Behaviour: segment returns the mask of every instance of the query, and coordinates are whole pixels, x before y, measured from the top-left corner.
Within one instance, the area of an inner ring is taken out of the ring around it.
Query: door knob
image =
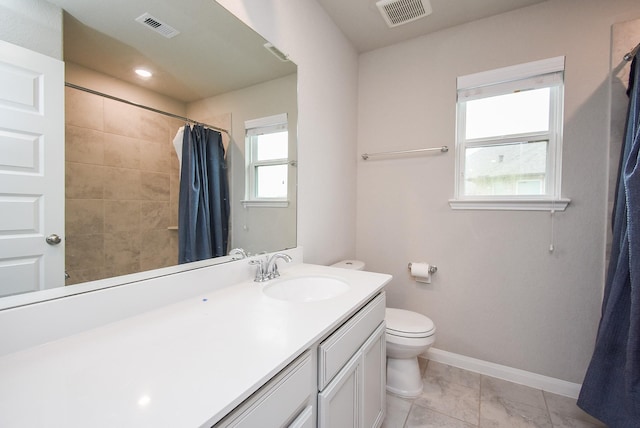
[[[61,239],[57,234],[52,234],[46,237],[46,242],[50,245],[56,245],[60,244],[62,240]]]

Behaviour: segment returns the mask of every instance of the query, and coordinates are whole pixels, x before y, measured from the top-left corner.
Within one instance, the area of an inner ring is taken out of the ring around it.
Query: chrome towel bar
[[[371,157],[392,155],[409,154],[424,152],[437,151],[444,153],[448,152],[449,150],[448,146],[441,146],[443,147],[430,148],[416,149],[410,150],[394,151],[374,153],[365,153],[361,155],[363,160],[367,160]]]

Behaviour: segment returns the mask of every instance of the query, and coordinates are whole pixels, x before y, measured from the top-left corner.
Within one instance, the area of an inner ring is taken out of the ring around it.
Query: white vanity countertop
[[[332,299],[302,303],[287,302],[264,296],[261,284],[247,281],[49,343],[0,357],[0,427],[17,427],[186,427],[210,426],[230,411],[301,353],[337,326],[340,320],[353,313],[377,293],[392,277],[388,275],[304,264],[284,268],[281,278],[310,275],[334,276],[346,280],[351,286],[348,292]]]

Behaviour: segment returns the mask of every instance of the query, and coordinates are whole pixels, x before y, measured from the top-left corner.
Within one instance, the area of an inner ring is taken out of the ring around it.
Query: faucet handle
[[[259,259],[253,259],[249,261],[250,266],[251,265],[255,265],[257,266],[256,271],[256,273],[254,281],[257,282],[263,282],[268,280],[266,273],[266,267],[265,260]]]

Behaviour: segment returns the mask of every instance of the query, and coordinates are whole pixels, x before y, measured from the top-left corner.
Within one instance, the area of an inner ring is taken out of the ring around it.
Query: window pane
[[[256,166],[256,198],[287,198],[287,185],[288,165],[284,165]]]
[[[255,137],[257,139],[256,144],[256,160],[260,161],[278,159],[286,159],[288,156],[288,134],[287,130],[282,132],[278,132],[260,135]]]
[[[548,141],[538,141],[469,148],[465,152],[464,191],[466,196],[520,195],[545,195],[546,167],[547,163]]]
[[[542,88],[469,101],[466,104],[466,139],[474,139],[544,131],[549,131],[549,120],[550,88]]]

